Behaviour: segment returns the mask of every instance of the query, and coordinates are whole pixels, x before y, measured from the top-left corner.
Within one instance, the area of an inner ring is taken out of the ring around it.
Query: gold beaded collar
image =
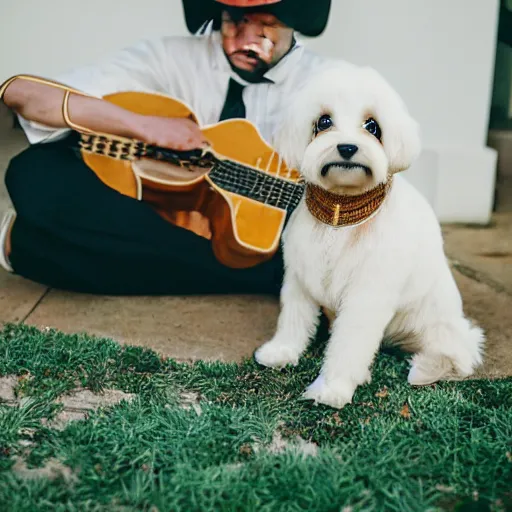
[[[336,227],[357,225],[367,220],[377,212],[384,202],[391,187],[394,175],[390,174],[386,182],[380,184],[376,187],[362,194],[353,196],[335,194],[315,185],[307,183],[306,188],[306,204],[311,214],[323,223]]]

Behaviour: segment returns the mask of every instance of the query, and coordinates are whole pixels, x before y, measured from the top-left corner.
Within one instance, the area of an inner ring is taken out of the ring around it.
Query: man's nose
[[[262,37],[264,37],[263,28],[261,24],[254,22],[244,23],[242,22],[239,27],[238,38],[246,44],[261,43]]]

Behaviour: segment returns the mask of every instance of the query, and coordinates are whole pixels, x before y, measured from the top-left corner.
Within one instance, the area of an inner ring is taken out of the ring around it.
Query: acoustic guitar
[[[53,81],[29,75],[16,75],[0,85],[0,100],[11,82],[18,78],[51,85],[64,90],[63,114],[68,126],[80,133],[79,149],[85,163],[103,183],[122,194],[148,203],[166,220],[211,240],[213,252],[221,263],[232,268],[247,268],[270,259],[278,249],[286,218],[295,209],[305,191],[299,171],[288,167],[277,152],[264,141],[256,127],[246,119],[230,119],[200,129],[210,143],[210,148],[191,151],[176,151],[109,134],[97,133],[73,123],[69,117],[68,104],[70,92],[85,96],[89,95]],[[156,93],[136,92],[130,91],[105,95],[103,99],[131,111],[145,115],[172,117],[187,117],[199,124],[196,116],[186,104],[172,97]],[[204,219],[208,219],[209,229],[205,230]]]
[[[210,149],[180,152],[132,140],[102,135],[85,134],[81,135],[80,148],[84,162],[92,169],[103,183],[125,195],[147,202],[167,221],[210,239],[215,256],[225,265],[234,268],[246,268],[270,259],[278,249],[286,217],[296,207],[302,196],[304,189],[300,175],[295,169],[290,169],[275,151],[262,138],[254,125],[245,119],[231,119],[200,129],[211,144]],[[140,114],[173,117],[187,117],[198,123],[193,112],[181,101],[159,94],[135,92],[125,92],[104,96],[105,100]],[[201,217],[209,219],[210,233],[205,233]]]

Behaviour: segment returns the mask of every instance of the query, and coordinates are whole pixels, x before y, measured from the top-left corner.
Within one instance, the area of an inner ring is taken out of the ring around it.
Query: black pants
[[[12,159],[6,173],[6,185],[17,213],[12,232],[12,249],[10,258],[15,273],[51,287],[80,292],[117,295],[201,294],[219,293],[278,294],[282,282],[283,268],[281,251],[270,261],[248,269],[231,269],[220,264],[214,255],[209,241],[187,230],[175,226],[162,219],[149,205],[125,196],[104,185],[84,163],[74,148],[75,137],[71,136],[62,141],[31,146]]]

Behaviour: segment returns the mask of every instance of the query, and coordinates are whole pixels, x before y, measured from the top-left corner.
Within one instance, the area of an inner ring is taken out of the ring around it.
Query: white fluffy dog
[[[316,330],[321,309],[330,312],[331,330],[321,373],[305,392],[305,398],[337,408],[351,402],[357,386],[370,381],[370,366],[384,339],[415,353],[407,381],[413,385],[426,385],[442,379],[459,379],[471,375],[482,360],[483,332],[464,317],[461,297],[444,255],[441,230],[435,214],[423,196],[397,173],[407,169],[420,152],[419,130],[399,96],[376,71],[343,63],[317,73],[298,91],[284,117],[284,126],[277,136],[276,147],[288,164],[299,169],[313,198],[309,206],[305,196],[292,215],[283,237],[285,275],[281,295],[281,310],[275,335],[255,352],[256,362],[269,367],[282,367],[288,364],[296,365]],[[364,219],[359,224],[332,226],[341,217],[336,202],[354,209],[356,220]],[[324,208],[333,210],[329,223],[314,214]],[[378,198],[366,205],[365,194]]]

